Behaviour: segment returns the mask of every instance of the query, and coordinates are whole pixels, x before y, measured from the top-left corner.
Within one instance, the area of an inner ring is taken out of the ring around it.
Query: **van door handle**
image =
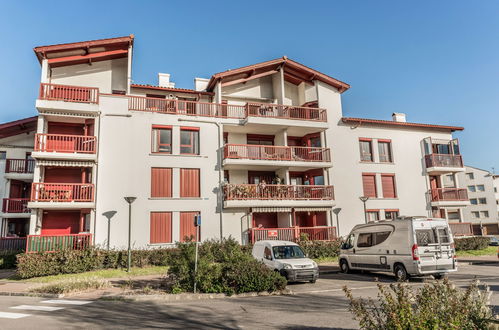
[[[355,247],[353,250],[354,255],[356,252]]]

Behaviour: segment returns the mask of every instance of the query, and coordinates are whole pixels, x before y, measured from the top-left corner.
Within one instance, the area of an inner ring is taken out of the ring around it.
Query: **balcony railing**
[[[92,234],[71,234],[67,235],[28,235],[26,242],[26,253],[43,252],[52,252],[62,250],[82,250],[87,248],[92,245]]]
[[[244,119],[248,117],[264,117],[269,118],[292,119],[323,122],[327,121],[327,114],[325,109],[284,105],[257,103],[250,103],[243,105],[222,104],[180,100],[156,98],[137,96],[129,96],[129,110],[140,111],[146,111],[170,114],[198,116],[239,119]]]
[[[31,212],[27,205],[29,198],[5,198],[3,199],[2,212],[5,213],[29,213]]]
[[[473,234],[473,227],[472,223],[467,223],[469,222],[463,223],[449,223],[449,226],[453,235],[456,236],[472,236]]]
[[[333,186],[321,185],[288,185],[266,184],[227,184],[224,188],[225,200],[334,200],[334,193]]]
[[[59,134],[36,134],[35,139],[35,144],[34,149],[38,152],[50,152],[73,153],[77,153],[94,154],[96,151],[96,136],[67,135]]]
[[[23,251],[26,247],[26,237],[0,237],[0,251]]]
[[[430,155],[425,155],[425,158],[426,168],[437,167],[454,167],[459,168],[463,167],[462,155],[444,154],[428,154]]]
[[[33,159],[6,159],[6,167],[5,172],[8,173],[12,173],[29,174],[34,172],[35,162]]]
[[[39,100],[53,100],[69,102],[99,104],[99,88],[90,87],[72,86],[55,84],[41,83],[40,87]]]
[[[250,238],[252,243],[262,240],[274,240],[297,241],[303,236],[306,235],[308,240],[317,241],[327,241],[336,239],[336,227],[292,227],[290,228],[254,228],[250,229]]]
[[[432,202],[447,201],[467,201],[468,199],[467,191],[466,189],[458,188],[438,188],[434,189],[431,189],[429,193],[430,193],[431,200]]]
[[[292,147],[284,146],[247,145],[239,144],[228,144],[224,146],[224,159],[240,159],[263,160],[294,161],[317,162],[330,162],[330,152],[329,148],[306,147],[290,146]]]
[[[31,201],[44,202],[93,202],[94,198],[94,185],[89,183],[82,184],[64,183],[32,183]]]

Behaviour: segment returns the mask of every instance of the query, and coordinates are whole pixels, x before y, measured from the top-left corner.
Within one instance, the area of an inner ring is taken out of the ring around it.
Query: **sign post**
[[[196,229],[195,256],[194,275],[194,279],[193,290],[195,294],[197,290],[197,284],[196,277],[197,273],[198,255],[199,234],[199,233],[201,222],[201,215],[195,215],[194,218],[194,225]]]

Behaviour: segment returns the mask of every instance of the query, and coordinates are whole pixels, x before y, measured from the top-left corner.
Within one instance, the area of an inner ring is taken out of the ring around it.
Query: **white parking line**
[[[60,307],[44,306],[26,305],[18,305],[20,306],[9,307],[12,309],[30,310],[47,311],[54,311],[62,309],[64,309],[64,307]]]
[[[21,318],[29,316],[31,316],[31,314],[14,313],[4,312],[0,312],[0,318],[18,319]]]
[[[57,304],[76,305],[83,305],[88,304],[93,302],[94,301],[76,300],[44,300],[46,301],[41,301],[41,303]]]

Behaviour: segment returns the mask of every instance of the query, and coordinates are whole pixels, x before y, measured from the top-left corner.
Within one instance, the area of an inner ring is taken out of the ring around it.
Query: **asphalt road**
[[[325,274],[316,284],[292,284],[288,286],[296,295],[221,299],[183,302],[143,301],[134,302],[118,301],[83,301],[73,298],[52,300],[32,297],[0,297],[0,329],[141,329],[145,328],[188,329],[267,329],[271,328],[282,329],[328,329],[335,328],[346,329],[357,328],[357,322],[353,320],[348,310],[347,302],[341,288],[345,285],[352,288],[355,296],[373,297],[377,294],[375,276],[382,282],[393,282],[393,277],[380,274],[357,274]],[[499,265],[462,265],[457,273],[453,273],[450,277],[458,286],[465,286],[476,276],[484,283],[488,284],[493,292],[492,304],[499,313]],[[423,283],[423,279],[413,279],[410,284],[418,286]]]

